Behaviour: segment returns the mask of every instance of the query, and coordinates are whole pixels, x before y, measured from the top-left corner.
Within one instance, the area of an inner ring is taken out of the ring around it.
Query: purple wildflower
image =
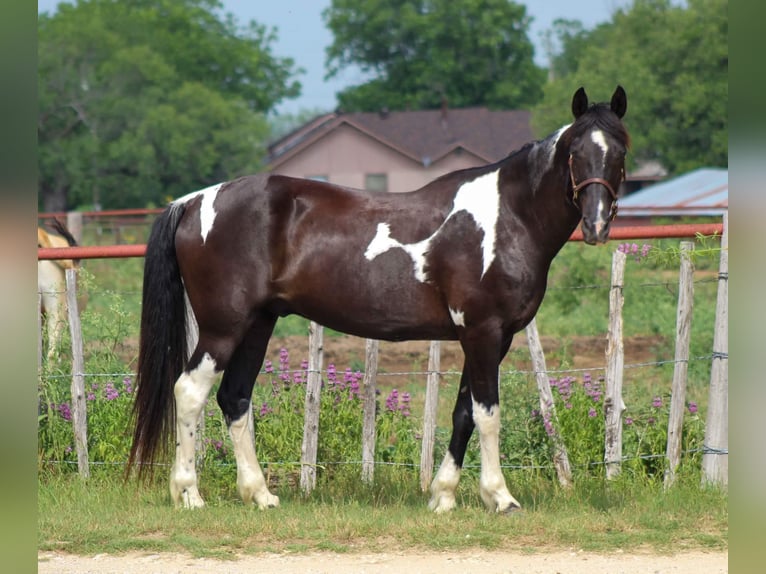
[[[96,399],[95,393],[91,393],[93,392],[87,394],[86,399],[88,401],[95,401]]]
[[[697,403],[693,402],[689,402],[688,405],[688,409],[691,415],[692,414],[696,414],[698,411],[698,407]]]
[[[658,396],[655,396],[652,402],[652,407],[657,408],[663,407],[662,406],[662,398]]]
[[[327,369],[327,381],[331,388],[337,384],[337,371],[336,367],[334,363],[329,363]]]
[[[126,376],[123,380],[123,385],[126,393],[128,394],[132,394],[133,392],[133,387],[132,380],[130,376]]]
[[[386,400],[386,408],[388,411],[395,412],[398,408],[399,399],[398,396],[398,390],[394,388],[391,391]]]
[[[57,409],[59,413],[65,421],[70,421],[72,417],[71,409],[69,403],[62,403]]]
[[[105,387],[105,397],[107,401],[111,401],[117,399],[119,396],[119,391],[115,387],[113,381],[108,381]]]
[[[286,348],[281,348],[279,354],[279,379],[285,384],[289,383],[291,379],[289,371],[289,354]]]
[[[274,367],[272,361],[267,359],[264,363],[264,372],[267,374],[273,374],[274,372]]]
[[[273,412],[266,402],[264,402],[261,407],[259,413],[261,417],[263,417],[272,412]]]
[[[632,417],[626,417],[625,420],[625,425],[628,426],[632,425],[634,421]]]
[[[410,394],[409,392],[402,393],[400,403],[398,408],[404,417],[410,417],[410,412],[409,408],[410,404]]]
[[[597,412],[593,407],[589,408],[588,415],[589,418],[593,418],[597,416]]]

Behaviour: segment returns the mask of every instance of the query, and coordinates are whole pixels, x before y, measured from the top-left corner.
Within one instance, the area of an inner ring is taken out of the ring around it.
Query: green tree
[[[128,3],[109,0],[80,0],[76,5],[61,4],[54,15],[41,14],[38,23],[38,80],[39,204],[46,212],[94,204],[111,208],[143,206],[163,203],[169,198],[258,169],[269,132],[265,114],[281,100],[299,95],[300,85],[292,78],[299,72],[291,59],[275,57],[270,50],[276,33],[254,22],[241,28],[232,15],[219,16],[222,4],[216,0],[134,0]]]
[[[484,105],[493,108],[523,108],[539,102],[546,73],[533,63],[533,47],[527,35],[529,20],[524,6],[507,0],[334,0],[322,15],[335,40],[327,50],[328,77],[332,77],[349,64],[356,64],[375,77],[369,82],[346,89],[337,95],[341,109],[348,111],[375,111],[381,109],[431,109],[440,107],[445,99],[451,107]]]
[[[569,108],[572,93],[578,86],[585,86],[592,100],[607,100],[617,84],[624,85],[628,95],[628,112],[625,119],[632,136],[632,160],[658,160],[674,175],[702,166],[728,166],[728,0],[689,0],[684,5],[666,0],[635,0],[630,6],[616,12],[612,21],[587,32],[564,33],[563,52],[553,60],[554,78],[546,87],[544,100],[533,110],[533,124],[537,133],[543,135],[572,120]]]

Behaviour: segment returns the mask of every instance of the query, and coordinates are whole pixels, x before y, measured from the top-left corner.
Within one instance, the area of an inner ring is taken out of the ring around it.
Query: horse
[[[542,140],[530,142],[497,163],[450,172],[413,191],[401,193],[368,192],[317,181],[270,174],[251,175],[196,191],[172,202],[153,224],[145,257],[136,395],[133,407],[133,441],[126,468],[126,475],[151,476],[156,461],[176,445],[168,484],[172,503],[185,508],[203,507],[195,466],[196,421],[215,382],[221,377],[217,398],[232,440],[237,467],[237,489],[242,500],[262,508],[279,506],[279,498],[269,491],[246,425],[252,390],[278,317],[294,313],[343,333],[379,340],[458,340],[465,355],[448,448],[430,487],[429,508],[438,513],[452,510],[466,450],[473,429],[478,427],[481,463],[479,493],[488,510],[504,514],[522,508],[507,488],[499,460],[500,413],[497,371],[515,335],[531,321],[544,297],[550,264],[580,222],[586,244],[606,243],[617,206],[617,189],[624,177],[624,161],[630,138],[621,120],[627,109],[627,93],[618,85],[609,102],[590,104],[584,88],[575,91],[570,108],[575,120]]]
[[[47,348],[46,357],[48,362],[54,359],[61,339],[63,329],[67,319],[66,282],[65,269],[80,269],[80,260],[62,259],[64,260],[44,260],[38,261],[38,291],[41,296],[41,306],[40,311],[46,319],[47,341]],[[38,240],[38,247],[63,247],[76,246],[77,242],[70,232],[61,222],[54,218],[51,224],[57,234],[50,233],[40,226],[37,230]],[[85,307],[86,301],[81,295],[78,299],[81,309]]]

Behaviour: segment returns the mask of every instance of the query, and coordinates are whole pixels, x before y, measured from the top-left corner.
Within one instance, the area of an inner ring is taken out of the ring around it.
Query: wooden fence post
[[[83,216],[82,212],[70,211],[66,215],[66,226],[68,230],[72,235],[79,245],[82,243],[83,233]]]
[[[300,487],[304,494],[308,494],[315,488],[320,406],[321,380],[321,375],[323,356],[323,327],[312,321],[309,326],[309,359],[305,405],[304,426],[301,454],[301,466]]]
[[[606,478],[611,479],[617,477],[621,470],[622,448],[622,414],[626,408],[623,401],[622,394],[624,356],[622,311],[624,302],[624,275],[626,259],[626,253],[615,251],[612,260],[611,284],[609,299],[610,313],[606,354],[606,384],[604,404],[605,426],[605,452],[604,459],[606,466]]]
[[[371,339],[366,339],[366,348],[365,371],[363,379],[363,418],[362,441],[362,481],[372,483],[374,474],[376,431],[376,384],[378,365],[379,341]]]
[[[715,327],[708,406],[702,464],[702,484],[712,484],[724,487],[728,487],[728,213],[723,215],[723,230],[719,268]]]
[[[666,454],[667,464],[664,477],[664,489],[671,487],[675,479],[675,472],[680,461],[682,432],[686,394],[692,314],[693,310],[693,264],[690,253],[694,248],[694,242],[683,241],[680,245],[681,260],[680,264],[675,353],[669,417]]]
[[[79,474],[83,478],[90,477],[87,440],[87,420],[86,401],[84,385],[84,371],[83,342],[81,326],[77,303],[76,269],[66,269],[65,273],[66,283],[66,296],[72,346],[72,380],[71,385],[72,417]]]
[[[567,451],[559,431],[554,401],[550,385],[544,354],[536,325],[536,321],[534,318],[526,327],[527,340],[540,398],[540,410],[544,420],[551,421],[551,428],[546,430],[550,435],[554,448],[553,461],[561,487],[568,488],[572,487],[572,474]]]
[[[434,453],[435,435],[438,401],[440,361],[440,352],[441,348],[440,341],[430,341],[427,381],[424,411],[420,468],[420,485],[423,492],[427,491],[432,480],[434,461]]]

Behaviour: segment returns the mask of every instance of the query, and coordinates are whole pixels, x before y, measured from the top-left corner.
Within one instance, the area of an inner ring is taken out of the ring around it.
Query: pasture
[[[177,513],[168,502],[165,467],[158,470],[156,482],[144,487],[120,481],[129,445],[127,383],[135,369],[142,259],[83,261],[89,304],[83,315],[87,384],[96,386],[88,409],[92,476],[85,484],[77,477],[72,450],[72,433],[60,406],[67,403],[71,367],[64,347],[60,360],[42,365],[39,436],[38,547],[78,553],[181,550],[197,555],[222,557],[241,552],[327,550],[346,552],[412,546],[430,549],[493,548],[579,548],[602,551],[644,546],[664,553],[682,548],[726,548],[728,537],[727,494],[699,487],[699,453],[694,452],[705,418],[715,306],[717,254],[696,260],[691,356],[687,397],[696,412],[687,412],[686,449],[678,483],[667,493],[662,488],[663,441],[672,371],[678,265],[662,257],[629,258],[625,284],[625,401],[636,432],[626,441],[624,475],[614,483],[603,479],[603,433],[590,416],[586,395],[568,411],[562,402],[560,414],[572,413],[569,426],[576,487],[569,493],[557,488],[542,422],[533,418],[537,397],[524,338],[519,335],[501,368],[503,471],[526,511],[517,516],[497,517],[485,511],[478,496],[478,448],[473,438],[455,511],[445,521],[428,513],[426,495],[419,493],[416,462],[423,398],[428,343],[381,344],[380,411],[391,420],[380,436],[374,485],[359,484],[358,415],[356,408],[334,408],[328,392],[320,434],[320,462],[317,488],[306,500],[293,481],[302,414],[289,406],[302,395],[300,381],[275,398],[273,380],[279,380],[280,347],[287,350],[292,372],[305,357],[307,322],[295,317],[280,320],[267,356],[276,370],[257,383],[254,401],[260,460],[283,504],[279,510],[258,512],[237,502],[231,449],[217,407],[211,402],[200,472],[208,505],[201,515]],[[547,295],[536,317],[549,369],[582,384],[585,372],[596,378],[603,373],[610,258],[618,243],[595,248],[570,242],[553,262]],[[445,450],[461,359],[459,349],[444,345],[436,449],[437,460]],[[325,341],[325,369],[332,362],[340,375],[364,369],[364,341],[328,332]],[[393,390],[409,396],[409,415],[385,409]],[[665,253],[677,240],[655,240],[649,253]],[[96,243],[95,229],[85,228],[84,245]],[[143,228],[135,228],[130,242],[144,241]],[[289,417],[272,416],[280,405]]]

